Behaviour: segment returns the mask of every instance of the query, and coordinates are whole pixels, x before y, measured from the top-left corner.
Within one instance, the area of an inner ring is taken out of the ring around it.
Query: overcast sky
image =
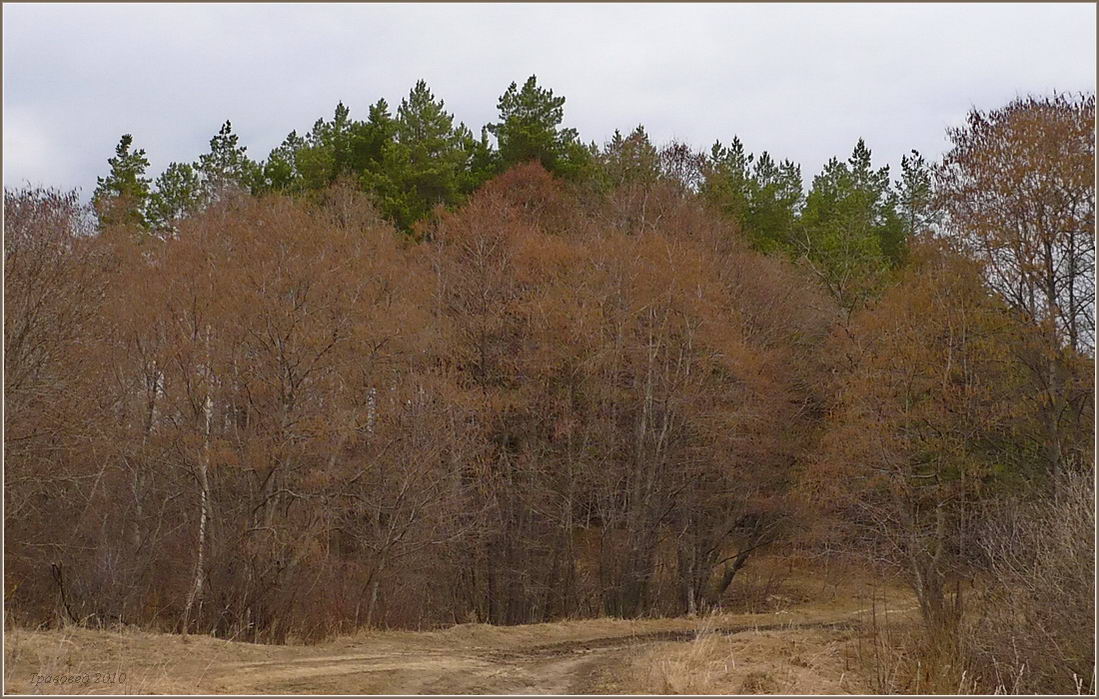
[[[567,98],[564,121],[588,141],[604,142],[616,127],[625,131],[642,122],[657,143],[676,138],[701,147],[739,135],[748,148],[800,161],[807,183],[831,155],[847,156],[858,137],[865,137],[878,163],[895,163],[912,147],[934,158],[944,150],[944,128],[959,123],[971,107],[994,108],[1023,93],[1094,91],[1096,78],[1096,9],[1093,4],[853,5],[626,5],[378,5],[114,5],[3,5],[4,185],[41,184],[92,191],[121,133],[133,133],[137,146],[146,149],[155,176],[171,161],[194,161],[225,119],[230,119],[252,158],[261,159],[292,130],[305,131],[341,99],[359,119],[380,96],[394,107],[420,77],[457,117],[475,130],[496,117],[496,100],[509,84],[536,73],[540,82]]]

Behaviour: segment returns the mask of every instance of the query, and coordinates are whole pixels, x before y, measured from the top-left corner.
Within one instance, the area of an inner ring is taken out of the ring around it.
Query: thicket
[[[1064,614],[1092,609],[1092,539],[1085,539],[1093,454],[1094,98],[1021,99],[949,133],[954,147],[938,164],[907,156],[895,184],[861,141],[848,161],[832,160],[804,194],[797,165],[746,154],[739,140],[702,155],[679,143],[656,149],[640,127],[595,149],[561,126],[563,101],[532,80],[500,98],[501,120],[474,140],[420,82],[391,119],[380,102],[365,123],[351,121],[345,108],[257,164],[247,159],[227,124],[195,166],[173,165],[153,184],[144,155],[124,136],[89,209],[74,195],[35,188],[5,191],[5,604],[14,623],[123,623],[262,641],[314,638],[366,626],[421,627],[467,621],[512,624],[581,616],[696,613],[719,605],[752,555],[779,541],[857,556],[908,579],[920,603],[929,650],[954,659],[982,689],[1006,682],[1045,691],[1092,687],[1094,648]],[[989,600],[1019,609],[1011,622],[978,613]],[[1032,630],[1046,645],[1019,643]]]

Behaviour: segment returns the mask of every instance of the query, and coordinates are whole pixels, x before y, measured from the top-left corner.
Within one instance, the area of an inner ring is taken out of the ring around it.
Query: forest
[[[4,189],[5,612],[8,625],[116,624],[269,643],[326,637],[368,627],[423,629],[467,622],[513,625],[574,618],[699,614],[719,607],[757,555],[777,548],[857,561],[903,579],[915,595],[929,646],[949,647],[976,681],[996,687],[996,669],[1027,661],[1026,692],[1094,690],[1094,95],[1027,96],[992,110],[972,110],[938,161],[907,153],[898,174],[876,164],[862,139],[805,183],[800,166],[732,139],[701,151],[686,143],[653,144],[642,125],[593,144],[565,125],[564,100],[531,78],[500,96],[498,120],[473,135],[420,80],[392,112],[381,99],[358,121],[342,103],[304,135],[293,132],[263,160],[252,160],[227,120],[194,163],[172,163],[155,178],[133,136],[123,134],[92,197],[43,187]]]

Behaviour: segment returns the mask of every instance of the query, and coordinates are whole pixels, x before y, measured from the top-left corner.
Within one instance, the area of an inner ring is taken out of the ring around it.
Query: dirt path
[[[859,621],[865,618],[865,597],[853,596],[825,603],[804,603],[764,614],[721,615],[703,619],[585,620],[512,627],[465,625],[432,632],[377,632],[352,636],[313,646],[269,646],[227,641],[204,636],[184,637],[135,631],[112,632],[77,629],[36,632],[12,629],[5,634],[5,688],[8,693],[92,693],[529,694],[677,692],[676,672],[694,681],[712,666],[725,668],[712,676],[713,691],[737,692],[748,686],[740,675],[732,679],[730,664],[758,680],[760,666],[772,677],[823,677],[835,674],[837,681],[814,685],[788,684],[797,691],[850,691],[834,648],[852,638]],[[900,613],[911,605],[897,597],[888,605]],[[659,676],[644,674],[657,665],[662,668]]]
[[[442,647],[378,649],[374,643],[364,642],[361,649],[351,646],[339,654],[323,655],[310,653],[299,657],[255,661],[219,663],[208,668],[201,686],[218,693],[489,694],[580,694],[598,692],[608,670],[624,665],[626,654],[635,654],[654,644],[691,642],[699,638],[699,630],[668,630],[555,642],[511,649],[494,647],[459,649],[446,644]],[[778,630],[786,632],[808,629],[851,629],[852,620],[796,624],[785,622],[739,624],[704,630],[706,634],[724,636]]]

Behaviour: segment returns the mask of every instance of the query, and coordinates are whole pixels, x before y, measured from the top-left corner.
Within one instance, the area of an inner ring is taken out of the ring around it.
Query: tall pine
[[[884,282],[889,269],[898,265],[903,257],[904,235],[895,208],[895,198],[891,192],[888,166],[877,169],[872,167],[871,152],[861,138],[846,163],[833,157],[814,179],[812,188],[807,197],[797,240],[798,251],[812,266],[822,281],[845,308],[852,309],[876,293]]]
[[[552,90],[538,86],[536,76],[531,75],[521,88],[513,82],[498,101],[499,121],[486,127],[496,139],[501,167],[505,168],[536,159],[550,172],[569,179],[581,179],[589,173],[592,159],[591,151],[581,142],[575,129],[561,127],[564,115],[565,97],[555,96]]]
[[[445,111],[443,99],[436,100],[425,81],[419,80],[398,108],[393,127],[394,140],[384,144],[379,171],[363,173],[363,182],[375,193],[384,214],[403,230],[410,231],[414,223],[424,218],[437,205],[453,205],[460,202],[462,194],[463,174],[471,154],[473,139],[469,129],[462,124],[454,125],[453,115]]]
[[[201,155],[195,169],[199,176],[205,198],[209,201],[215,201],[230,192],[250,192],[259,188],[262,169],[247,156],[246,147],[239,144],[239,136],[233,132],[231,122],[227,120],[211,140],[209,153]]]
[[[115,150],[115,156],[108,159],[110,170],[107,177],[97,177],[97,186],[92,197],[92,202],[102,225],[107,226],[121,225],[146,230],[148,226],[146,211],[151,191],[151,181],[145,174],[149,164],[144,149],[132,149],[133,139],[132,134],[123,134]]]

